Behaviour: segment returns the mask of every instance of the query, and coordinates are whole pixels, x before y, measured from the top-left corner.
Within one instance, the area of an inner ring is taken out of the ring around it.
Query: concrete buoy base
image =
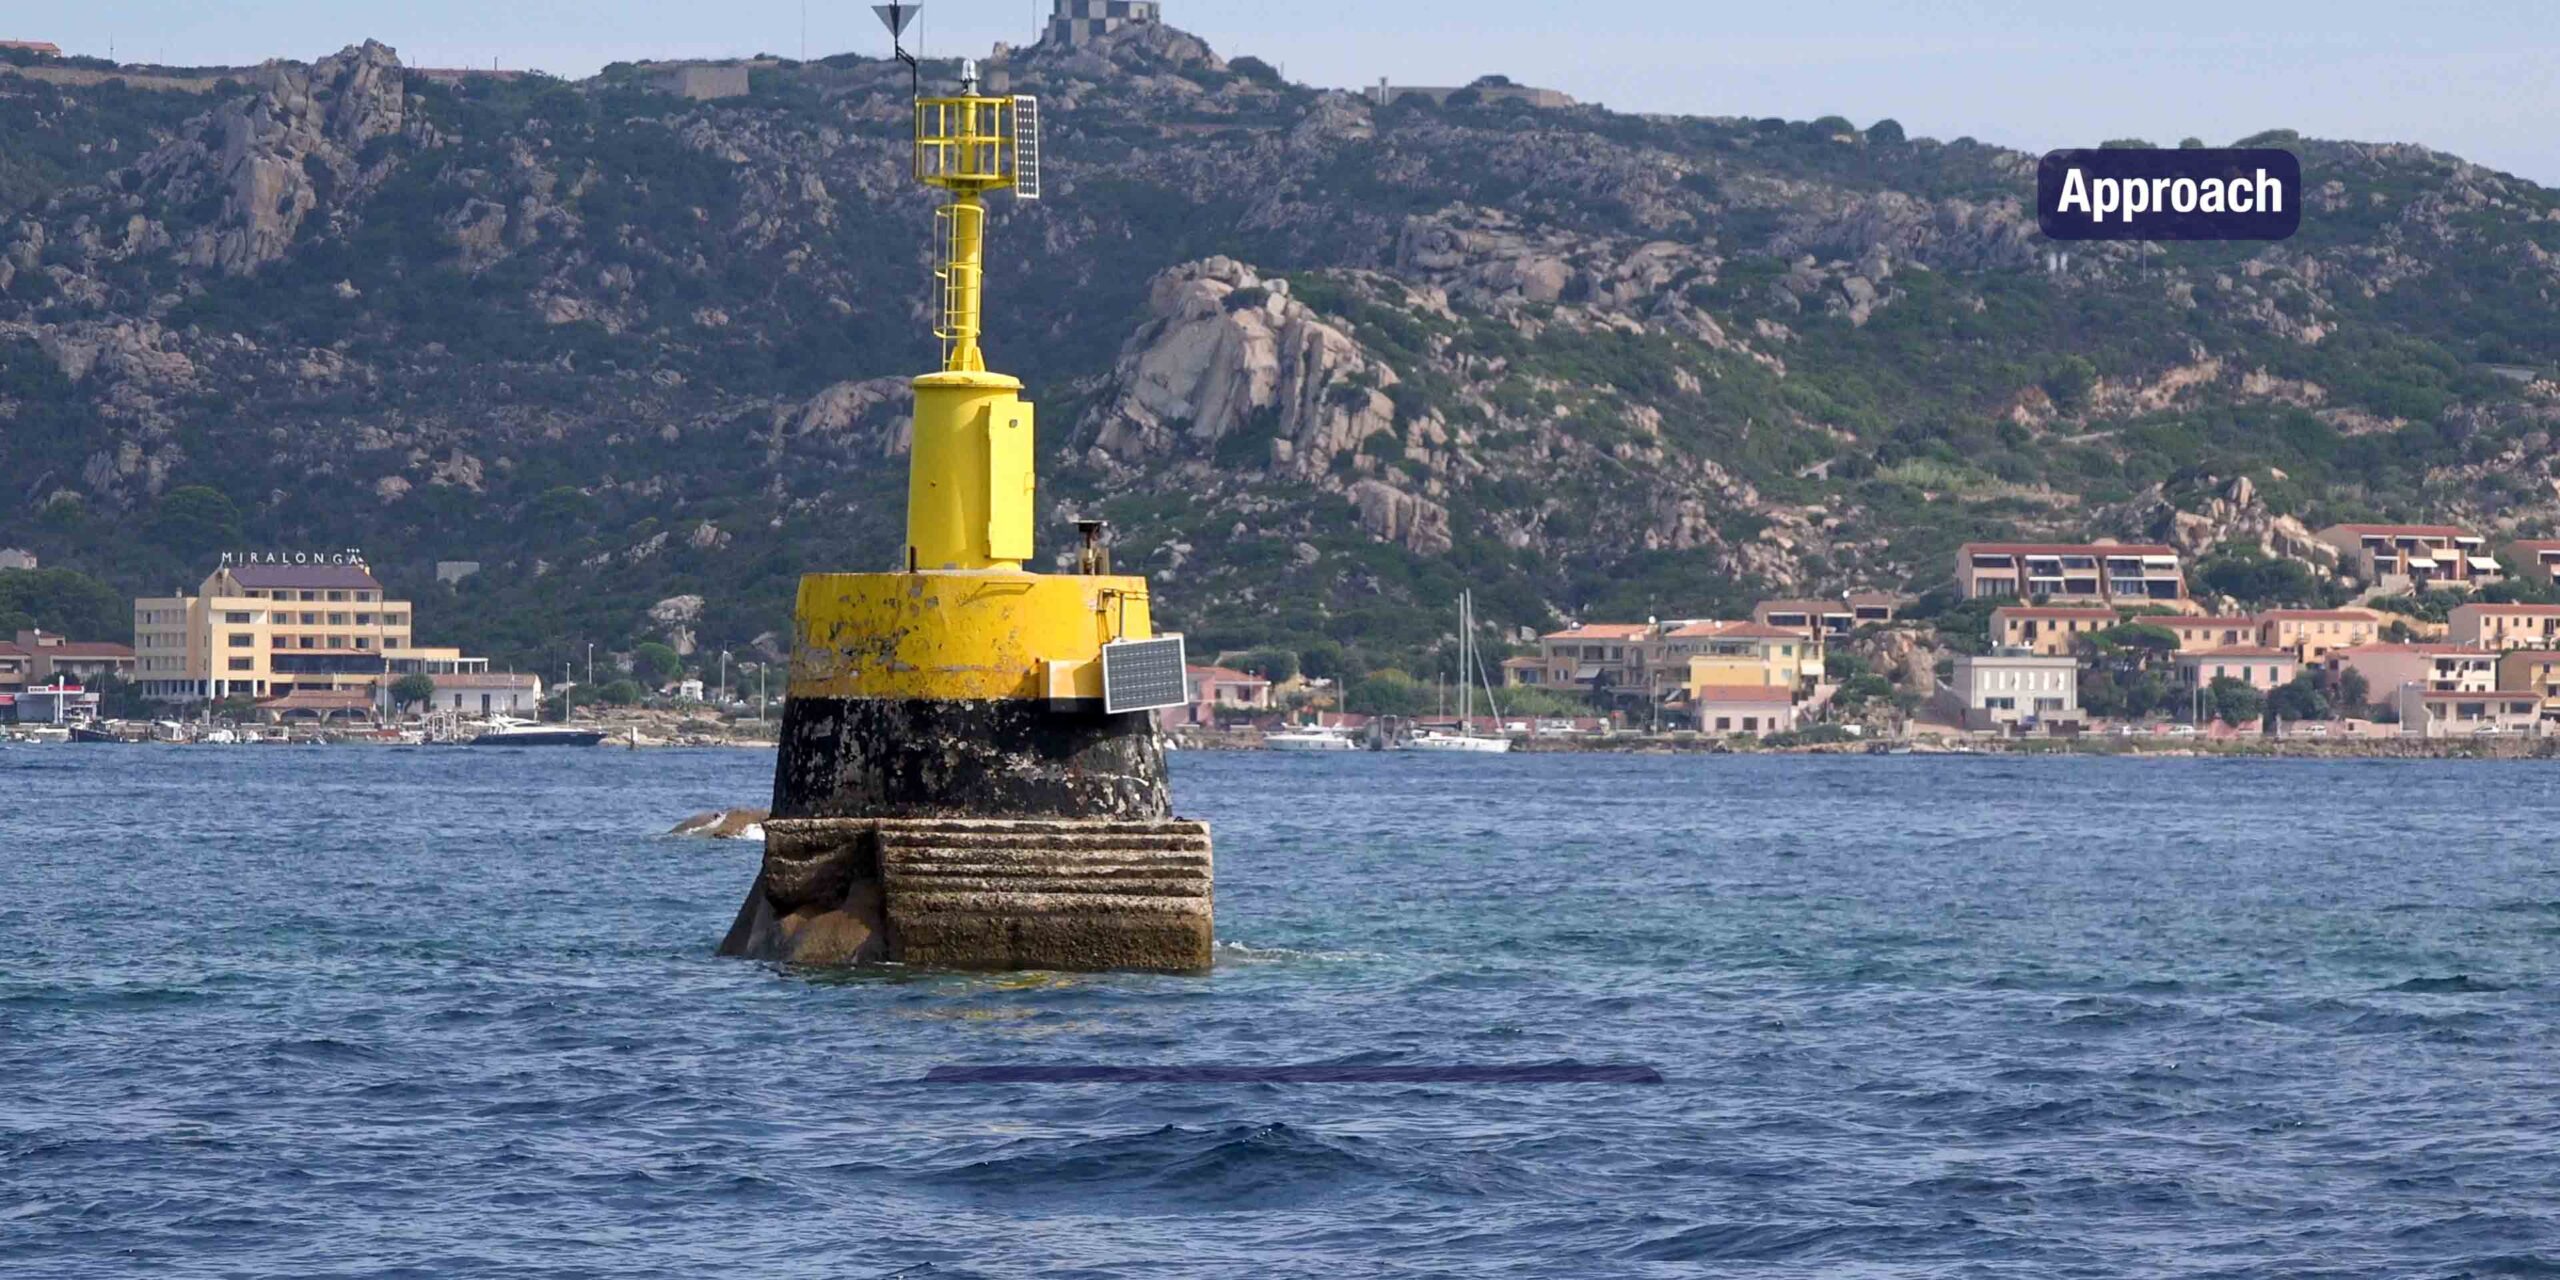
[[[720,953],[770,962],[817,966],[887,963],[940,969],[1195,972],[1212,967],[1212,851],[1206,824],[1167,820],[1055,819],[821,819],[778,819],[768,825],[765,863]]]

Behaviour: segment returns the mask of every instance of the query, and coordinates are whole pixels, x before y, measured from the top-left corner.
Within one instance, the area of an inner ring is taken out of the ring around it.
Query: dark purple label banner
[[[2228,240],[2283,240],[2295,234],[2301,223],[2302,168],[2294,153],[2278,149],[2083,149],[2050,152],[2042,158],[2038,173],[2039,227],[2048,238],[2063,241],[2108,240],[2165,241]]]

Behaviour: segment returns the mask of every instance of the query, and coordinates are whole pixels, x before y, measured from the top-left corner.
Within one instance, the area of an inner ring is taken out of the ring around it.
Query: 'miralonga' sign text
[[[366,563],[363,551],[353,548],[334,552],[258,550],[228,551],[220,553],[219,565],[223,568],[254,566],[343,566],[364,567]]]

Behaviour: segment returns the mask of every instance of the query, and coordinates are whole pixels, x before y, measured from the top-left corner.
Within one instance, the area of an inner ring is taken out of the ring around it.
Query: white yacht
[[[489,729],[469,739],[467,744],[476,747],[499,746],[590,747],[600,745],[606,736],[601,730],[573,728],[566,725],[529,722],[503,717],[491,717]]]
[[[1420,752],[1500,754],[1509,752],[1513,744],[1507,736],[1478,736],[1475,732],[1472,695],[1480,680],[1487,694],[1488,706],[1498,725],[1501,721],[1500,708],[1482,664],[1476,642],[1471,590],[1462,594],[1460,602],[1461,652],[1459,679],[1461,690],[1460,726],[1456,732],[1433,730],[1418,733],[1405,742],[1401,749]]]
[[[1359,750],[1361,745],[1347,729],[1315,725],[1288,727],[1266,734],[1263,741],[1268,748],[1275,751],[1303,752]]]

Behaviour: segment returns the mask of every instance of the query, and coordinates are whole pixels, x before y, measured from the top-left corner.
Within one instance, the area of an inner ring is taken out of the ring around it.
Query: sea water
[[[1219,969],[1202,977],[791,973],[711,956],[756,871],[757,846],[663,836],[684,815],[762,799],[772,763],[763,753],[57,747],[0,749],[0,1276],[914,1276],[2504,1276],[2560,1273],[2560,769],[2529,763],[1184,754],[1175,763],[1181,810],[1217,824]],[[950,1084],[935,1069],[999,1066],[1499,1065],[1651,1065],[1662,1084]]]

